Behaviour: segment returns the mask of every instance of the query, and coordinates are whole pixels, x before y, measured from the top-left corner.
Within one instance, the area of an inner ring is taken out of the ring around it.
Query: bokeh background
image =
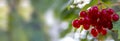
[[[87,37],[86,35],[88,31],[85,31],[84,28],[81,32],[81,28],[75,32],[73,31],[75,31],[71,24],[73,20],[79,16],[79,14],[80,10],[84,8],[85,9],[87,9],[86,4],[90,4],[91,5],[87,7],[89,7],[94,5],[99,1],[97,0],[0,0],[0,41],[98,41],[98,40],[93,38],[89,33]],[[120,13],[120,0],[101,0],[107,5],[104,5],[114,9],[117,13]],[[107,41],[118,41],[120,40],[115,37],[120,37],[116,35],[118,34],[112,34],[110,33],[102,40]]]

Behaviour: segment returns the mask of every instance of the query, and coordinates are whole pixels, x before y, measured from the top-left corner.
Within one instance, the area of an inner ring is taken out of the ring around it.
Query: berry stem
[[[101,0],[98,0],[98,5],[99,5],[103,4],[99,1]]]
[[[102,4],[100,0],[98,0],[98,4],[96,5],[100,6],[100,9],[102,9]]]

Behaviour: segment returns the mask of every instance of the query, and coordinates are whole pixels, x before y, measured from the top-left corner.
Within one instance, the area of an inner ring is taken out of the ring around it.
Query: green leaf
[[[56,0],[53,4],[53,8],[54,8],[56,12],[60,13],[69,6],[70,6],[71,3],[72,5],[73,0]]]
[[[110,7],[112,3],[111,0],[101,0],[104,5],[108,7]]]
[[[81,10],[86,10],[90,7],[94,5],[97,5],[98,4],[98,0],[91,0],[91,2],[90,3],[85,5]]]
[[[79,15],[78,14],[80,10],[81,9],[75,8],[70,8],[70,10],[68,10],[67,8],[59,15],[63,17],[59,17],[62,19],[60,20],[70,21],[78,17]]]
[[[120,30],[118,30],[118,39],[120,39]]]
[[[113,28],[114,30],[118,30],[120,27],[120,20],[116,22],[113,22]]]
[[[100,0],[103,2],[107,4],[111,4],[111,0]]]
[[[88,41],[88,39],[86,38],[84,39],[79,39],[82,41]]]
[[[57,18],[61,18],[63,19],[62,20],[66,18],[70,18],[65,16],[68,15],[69,16],[70,15],[72,17],[71,15],[74,15],[72,14],[67,14],[71,12],[67,12],[70,11],[68,9],[70,5],[71,3],[72,5],[73,0],[57,0],[53,5],[53,7],[52,7],[55,13],[55,17]],[[62,17],[63,17],[64,18],[62,18]]]

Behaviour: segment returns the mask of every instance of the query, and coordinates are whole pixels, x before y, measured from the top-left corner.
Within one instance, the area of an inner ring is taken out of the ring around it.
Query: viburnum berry
[[[96,26],[95,28],[97,29],[98,33],[101,33],[102,28],[100,27],[102,26]]]
[[[88,24],[90,24],[90,19],[87,15],[85,18],[84,16],[84,22]]]
[[[113,27],[113,25],[111,21],[108,21],[107,23],[107,27],[110,31]]]
[[[108,9],[107,12],[109,14],[113,14],[114,12],[114,10],[112,9]]]
[[[112,19],[114,21],[118,21],[119,19],[119,15],[117,14],[113,14]]]
[[[99,11],[97,14],[96,12],[96,17],[99,18],[100,18],[101,14]]]
[[[94,26],[97,24],[97,19],[94,19],[90,20],[91,25]]]
[[[107,28],[106,30],[103,26],[101,32],[102,35],[106,35],[107,33]]]
[[[91,28],[91,33],[93,37],[97,37],[98,36],[98,32],[94,27],[92,30]]]
[[[81,17],[85,17],[87,15],[86,11],[81,11],[79,15]]]
[[[98,12],[98,7],[97,6],[93,6],[92,9],[92,10],[95,12],[93,13]]]
[[[103,9],[101,10],[102,18],[106,18],[107,16],[107,10],[105,9]]]
[[[80,25],[83,25],[84,23],[84,19],[80,19],[79,22]]]
[[[107,20],[110,21],[112,20],[112,15],[108,14],[107,15]]]
[[[83,24],[83,28],[86,30],[88,30],[90,28],[90,24]]]
[[[80,27],[79,20],[77,19],[73,21],[72,24],[75,28],[79,28]]]

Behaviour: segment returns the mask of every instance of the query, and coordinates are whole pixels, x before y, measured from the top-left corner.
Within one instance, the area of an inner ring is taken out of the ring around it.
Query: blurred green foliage
[[[31,22],[25,22],[22,18],[18,13],[16,9],[17,8],[9,7],[12,9],[9,15],[8,25],[9,27],[7,32],[1,31],[0,32],[0,41],[50,41],[48,36],[45,33],[43,29],[44,26],[42,25],[44,24],[42,18],[42,17],[46,11],[50,8],[51,8],[53,9],[55,13],[55,17],[60,19],[61,23],[63,21],[68,21],[69,23],[69,24],[68,28],[60,33],[60,38],[62,38],[66,36],[67,34],[71,32],[73,28],[72,27],[72,23],[71,25],[72,20],[78,17],[79,16],[78,13],[82,10],[86,10],[90,7],[94,5],[97,5],[98,4],[98,0],[91,0],[89,4],[86,5],[82,8],[81,9],[76,7],[74,8],[70,8],[70,5],[73,5],[73,0],[31,0],[32,3],[31,3],[34,9],[35,9],[33,13],[32,18],[30,21]],[[120,27],[120,19],[118,22],[114,22],[113,24],[114,26],[113,30],[118,30],[118,37],[120,40],[120,29],[119,31]],[[112,3],[111,2],[110,0],[101,0],[102,2],[108,5]],[[87,39],[82,39],[82,41],[87,41]],[[112,37],[115,39],[116,39],[116,37]],[[120,12],[117,13],[120,15]],[[113,33],[115,32],[110,32]]]

